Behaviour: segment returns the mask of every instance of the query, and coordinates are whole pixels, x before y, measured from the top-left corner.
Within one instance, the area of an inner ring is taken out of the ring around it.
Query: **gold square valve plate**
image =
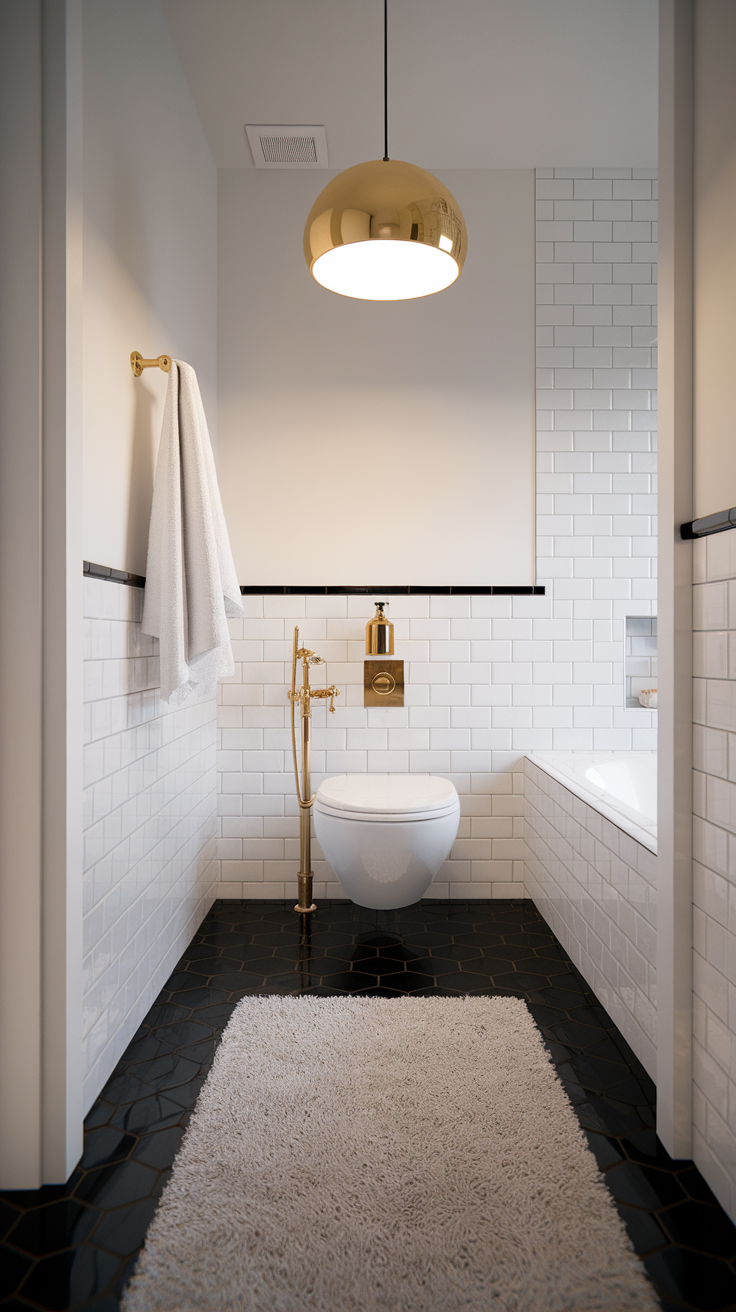
[[[377,706],[402,707],[404,703],[404,660],[365,660],[364,665],[364,706],[368,707]]]

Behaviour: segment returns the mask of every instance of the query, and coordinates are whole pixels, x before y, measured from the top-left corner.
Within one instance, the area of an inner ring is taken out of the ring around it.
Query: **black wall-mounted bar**
[[[682,540],[691,540],[727,530],[736,527],[736,507],[691,521],[681,525],[680,533]]]
[[[101,565],[87,561],[83,561],[83,571],[85,576],[130,586],[145,587],[145,577]]]
[[[466,586],[432,585],[418,586],[308,586],[240,585],[240,592],[244,595],[367,595],[382,594],[389,595],[526,595],[545,596],[544,585],[531,586],[477,585]],[[130,586],[145,587],[145,577],[90,562],[83,561],[83,571],[86,576]]]

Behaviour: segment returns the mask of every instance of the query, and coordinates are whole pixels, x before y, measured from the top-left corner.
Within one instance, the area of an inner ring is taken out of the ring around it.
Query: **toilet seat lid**
[[[425,775],[363,775],[355,774],[334,777],[323,781],[317,792],[317,800],[333,809],[368,814],[404,814],[447,809],[457,798],[456,788],[449,780],[437,776]]]

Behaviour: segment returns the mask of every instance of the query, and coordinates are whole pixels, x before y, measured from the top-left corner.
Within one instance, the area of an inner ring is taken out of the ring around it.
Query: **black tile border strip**
[[[248,595],[266,594],[271,595],[379,595],[526,595],[545,596],[545,589],[543,585],[532,586],[474,585],[464,586],[448,585],[336,586],[298,586],[240,585],[241,594]]]
[[[134,587],[145,587],[145,577],[84,560],[83,565],[83,572],[86,576]]]
[[[404,595],[545,595],[545,586],[464,585],[420,586],[406,585],[378,586],[310,586],[240,585],[241,595],[371,595],[384,594],[389,596]],[[129,586],[145,587],[145,577],[90,562],[83,561],[84,575]]]

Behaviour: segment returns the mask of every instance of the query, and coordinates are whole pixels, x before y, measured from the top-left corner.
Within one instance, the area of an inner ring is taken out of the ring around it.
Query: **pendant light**
[[[433,175],[410,163],[388,159],[388,75],[387,0],[384,0],[384,157],[352,167],[328,183],[315,202],[307,219],[304,235],[305,258],[313,278],[328,290],[353,298],[384,301],[412,299],[436,293],[453,284],[462,270],[467,248],[467,234],[462,214],[451,192]]]

